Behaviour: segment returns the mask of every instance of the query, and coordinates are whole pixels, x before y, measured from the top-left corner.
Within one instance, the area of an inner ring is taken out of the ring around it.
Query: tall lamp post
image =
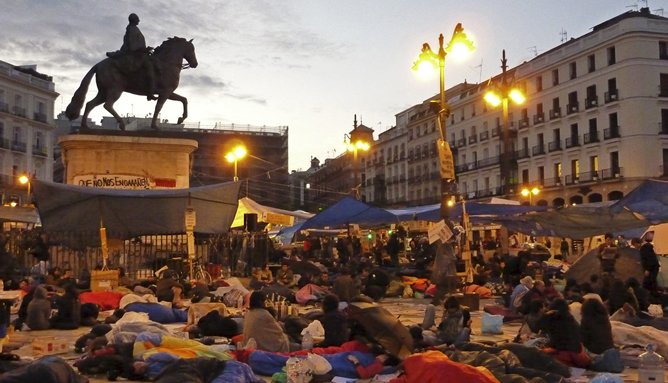
[[[495,89],[487,93],[484,98],[489,103],[495,107],[502,103],[503,107],[503,122],[502,131],[500,135],[503,142],[503,152],[501,156],[501,180],[504,190],[504,194],[509,194],[511,189],[511,179],[512,177],[511,160],[513,156],[513,149],[512,142],[510,138],[509,121],[509,99],[517,104],[521,104],[525,101],[525,97],[519,90],[514,88],[514,79],[510,80],[506,77],[507,61],[504,49],[502,55],[502,78],[501,83],[495,86]]]
[[[235,148],[232,152],[226,155],[225,157],[229,162],[233,162],[234,164],[234,182],[238,181],[237,166],[238,160],[244,157],[247,153],[246,149],[245,148],[240,146],[240,147]]]
[[[31,180],[29,175],[23,175],[19,177],[19,182],[24,185],[28,184],[27,185],[27,203],[23,204],[26,206],[30,206],[31,204],[31,192],[30,187],[31,189],[31,184],[30,182]]]
[[[526,188],[521,191],[521,193],[522,195],[529,198],[529,206],[533,205],[532,204],[532,196],[534,195],[538,195],[540,191],[538,188],[534,188],[530,190]]]
[[[359,199],[359,195],[358,190],[359,190],[358,171],[358,150],[368,151],[370,147],[369,143],[361,140],[353,140],[357,137],[350,137],[352,136],[344,133],[344,145],[346,145],[347,150],[353,153],[353,174],[354,172],[353,181],[353,187],[351,190],[351,192],[356,199]]]
[[[468,40],[460,22],[454,29],[452,38],[448,44],[444,48],[444,38],[443,34],[439,34],[439,48],[438,53],[434,53],[426,42],[423,46],[418,61],[414,63],[413,70],[424,72],[438,65],[440,73],[440,101],[431,101],[437,104],[438,110],[438,119],[440,138],[437,145],[439,152],[441,179],[441,216],[448,224],[449,209],[452,193],[451,189],[455,179],[454,162],[450,148],[446,138],[446,120],[450,113],[450,107],[446,102],[445,97],[444,68],[445,58],[447,54],[452,53],[456,55],[460,55],[475,50],[472,42]]]

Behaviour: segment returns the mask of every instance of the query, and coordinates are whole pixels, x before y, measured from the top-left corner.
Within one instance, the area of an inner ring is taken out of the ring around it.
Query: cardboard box
[[[32,344],[32,351],[34,355],[50,355],[68,353],[68,343],[66,339],[53,337],[45,337],[33,339]]]
[[[118,286],[119,270],[93,270],[91,273],[91,290],[94,292],[104,291],[108,291],[112,290]]]

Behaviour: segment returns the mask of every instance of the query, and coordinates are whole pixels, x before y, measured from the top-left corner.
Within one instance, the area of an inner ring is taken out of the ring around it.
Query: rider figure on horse
[[[123,39],[123,44],[119,51],[106,53],[108,57],[114,58],[122,55],[126,55],[132,57],[132,63],[131,68],[136,69],[143,70],[146,75],[147,83],[146,91],[148,100],[155,100],[154,94],[156,94],[154,69],[153,64],[149,55],[153,48],[146,46],[145,38],[138,27],[140,21],[138,16],[133,13],[128,16],[129,23],[126,28],[126,32]]]

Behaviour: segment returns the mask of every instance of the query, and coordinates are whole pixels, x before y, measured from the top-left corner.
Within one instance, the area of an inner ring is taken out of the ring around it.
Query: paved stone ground
[[[422,299],[407,299],[393,298],[391,299],[385,299],[381,304],[392,313],[397,316],[402,323],[406,325],[421,324],[425,309],[430,300]],[[72,363],[81,355],[74,354],[73,347],[74,341],[82,334],[89,332],[89,328],[81,328],[76,330],[50,330],[38,332],[20,332],[16,334],[19,338],[23,337],[25,342],[34,338],[51,336],[63,338],[67,339],[70,346],[70,353],[59,355]],[[477,341],[498,341],[511,340],[519,330],[520,324],[503,324],[504,335],[487,335],[481,333],[481,319],[482,311],[472,313],[472,340]],[[637,370],[627,368],[620,376],[626,382],[637,382]],[[25,343],[22,347],[14,352],[23,357],[34,357],[31,352],[30,343]],[[89,377],[92,383],[107,382],[106,377],[102,376]],[[483,300],[480,305],[482,309],[486,305],[494,304],[493,300]],[[440,318],[442,314],[442,307],[437,311],[437,318]],[[596,374],[588,372],[584,375],[590,378]],[[266,382],[270,382],[271,378],[265,378]],[[585,379],[579,381],[586,382],[589,380]]]

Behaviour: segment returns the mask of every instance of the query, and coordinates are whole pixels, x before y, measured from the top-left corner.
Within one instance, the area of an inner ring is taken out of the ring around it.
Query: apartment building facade
[[[507,75],[515,78],[515,84],[527,97],[522,106],[510,102],[509,119],[512,170],[507,185],[502,185],[500,166],[502,150],[502,110],[486,105],[483,95],[490,89],[486,83],[472,87],[450,102],[452,108],[447,135],[455,156],[459,192],[467,199],[481,199],[502,195],[529,203],[519,192],[524,188],[539,188],[539,194],[532,197],[532,204],[556,206],[614,200],[621,198],[646,179],[665,175],[668,168],[668,18],[653,15],[645,8],[638,11],[629,11],[594,27],[590,33],[570,40],[510,70]],[[498,75],[491,83],[497,83],[501,80]]]
[[[5,204],[11,201],[21,204],[28,203],[26,185],[21,185],[17,179],[22,175],[30,175],[38,180],[52,181],[53,163],[54,102],[59,95],[55,90],[55,85],[50,76],[37,72],[35,65],[17,66],[0,60],[0,203]]]

